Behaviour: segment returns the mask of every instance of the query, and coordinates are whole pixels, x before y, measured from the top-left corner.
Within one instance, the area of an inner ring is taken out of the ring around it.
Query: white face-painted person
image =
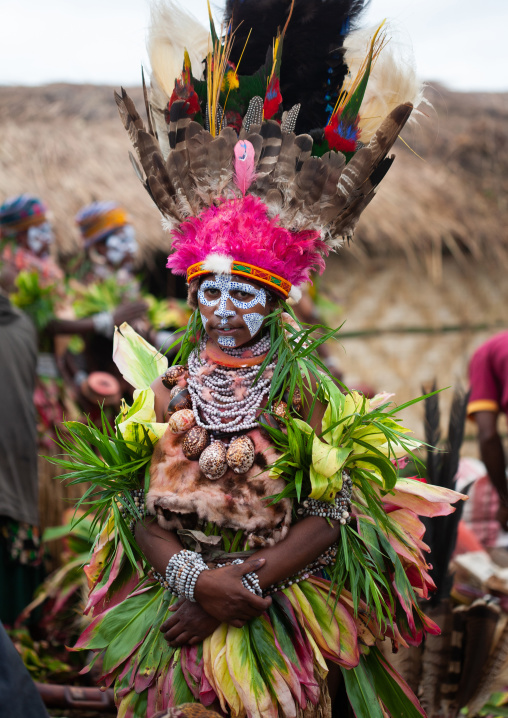
[[[203,324],[209,337],[220,346],[228,348],[239,347],[250,342],[259,332],[263,324],[264,320],[271,310],[267,292],[262,286],[252,283],[241,281],[229,274],[222,274],[206,278],[202,281],[197,294],[198,304]]]

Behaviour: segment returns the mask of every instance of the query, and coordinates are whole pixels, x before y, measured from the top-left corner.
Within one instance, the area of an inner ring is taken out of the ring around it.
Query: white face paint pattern
[[[252,338],[257,334],[261,327],[265,318],[263,314],[256,313],[243,314],[243,319],[245,323],[249,330]]]
[[[217,340],[219,345],[232,348],[236,346],[236,342],[234,338],[235,337],[219,336]]]
[[[232,275],[214,275],[214,279],[204,280],[198,291],[198,300],[205,306],[219,306],[213,313],[221,319],[220,326],[227,326],[229,318],[236,316],[236,312],[227,309],[227,302],[229,298],[233,305],[240,309],[250,309],[259,304],[265,308],[267,299],[265,289],[256,287],[245,282],[234,281]],[[250,313],[243,316],[246,325],[252,337],[258,332],[265,317],[258,313]],[[231,291],[242,291],[254,294],[253,299],[247,302],[239,300],[231,296]],[[212,300],[207,300],[204,294],[205,290],[211,288],[220,290],[220,296]],[[218,341],[221,346],[235,347],[235,341],[233,337],[220,337]],[[207,321],[202,316],[204,326]]]
[[[109,262],[114,266],[118,266],[127,258],[133,258],[137,250],[137,242],[134,228],[130,225],[125,225],[109,236],[106,240],[106,256]]]
[[[50,222],[45,222],[41,224],[29,227],[27,233],[27,243],[30,250],[36,254],[40,255],[48,251],[49,247],[54,241],[55,237]]]

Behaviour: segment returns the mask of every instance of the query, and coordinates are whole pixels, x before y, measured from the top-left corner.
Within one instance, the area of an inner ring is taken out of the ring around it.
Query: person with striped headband
[[[11,241],[18,246],[28,250],[40,258],[47,257],[55,238],[53,230],[48,214],[48,209],[44,202],[38,198],[29,194],[23,194],[6,200],[0,207],[0,236],[4,244]]]
[[[8,292],[12,291],[17,275],[21,269],[38,272],[38,274],[51,280],[63,278],[63,274],[51,256],[50,251],[55,241],[55,237],[49,217],[48,207],[41,199],[29,194],[24,194],[6,199],[0,207],[0,260],[1,268],[0,285]]]
[[[211,20],[211,36],[198,44],[180,32],[196,25],[176,3],[154,3],[150,40],[152,76],[144,121],[125,89],[115,95],[120,115],[135,149],[130,162],[159,211],[172,243],[167,268],[187,279],[192,313],[173,366],[125,323],[115,331],[114,359],[135,390],[133,406],[123,406],[113,437],[107,430],[92,429],[86,438],[68,423],[69,480],[94,483],[89,506],[102,528],[86,569],[90,587],[86,610],[93,617],[74,648],[97,653],[101,684],[114,687],[119,716],[145,718],[187,702],[199,703],[236,718],[329,718],[354,711],[357,718],[425,716],[416,696],[380,652],[378,640],[417,646],[426,634],[440,631],[419,605],[433,587],[422,541],[424,526],[418,517],[451,513],[460,494],[400,477],[393,461],[420,446],[398,422],[397,409],[379,397],[377,403],[352,390],[343,394],[315,350],[336,331],[300,325],[288,300],[297,301],[312,271],[324,271],[327,253],[352,238],[357,221],[393,162],[389,152],[414,108],[406,86],[382,106],[362,108],[371,68],[388,41],[381,27],[371,36],[356,68],[344,55],[345,36],[364,3],[359,0],[234,0],[226,2],[226,31],[219,34]],[[91,468],[87,440],[105,458],[100,469]],[[183,66],[181,76],[168,80],[171,68]],[[181,47],[183,58],[167,61]]]
[[[135,232],[127,212],[121,205],[113,201],[95,201],[81,209],[75,218],[83,240],[85,253],[91,265],[90,269],[96,276],[104,277],[122,270],[126,274],[132,271],[133,264],[137,249],[137,244]]]

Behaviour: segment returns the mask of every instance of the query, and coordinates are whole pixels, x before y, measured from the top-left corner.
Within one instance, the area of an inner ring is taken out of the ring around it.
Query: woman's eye
[[[247,302],[250,301],[255,297],[252,293],[246,291],[238,290],[237,291],[233,293],[236,299]]]
[[[216,297],[220,294],[220,290],[216,288],[207,288],[204,293],[208,296],[211,297]]]

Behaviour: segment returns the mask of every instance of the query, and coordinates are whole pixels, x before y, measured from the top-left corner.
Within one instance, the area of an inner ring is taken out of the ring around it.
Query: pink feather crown
[[[323,254],[327,254],[327,247],[317,230],[291,231],[279,225],[276,218],[270,218],[267,206],[257,197],[247,195],[241,198],[219,201],[218,205],[208,208],[197,217],[190,217],[173,232],[173,252],[169,255],[167,265],[175,274],[187,275],[189,281],[200,274],[209,273],[233,273],[246,274],[243,270],[236,271],[234,265],[242,263],[283,279],[295,288],[309,280],[311,270],[323,271],[325,266]],[[291,287],[266,280],[264,284],[269,284],[284,295],[291,295]],[[258,279],[264,275],[253,273],[252,277]]]

